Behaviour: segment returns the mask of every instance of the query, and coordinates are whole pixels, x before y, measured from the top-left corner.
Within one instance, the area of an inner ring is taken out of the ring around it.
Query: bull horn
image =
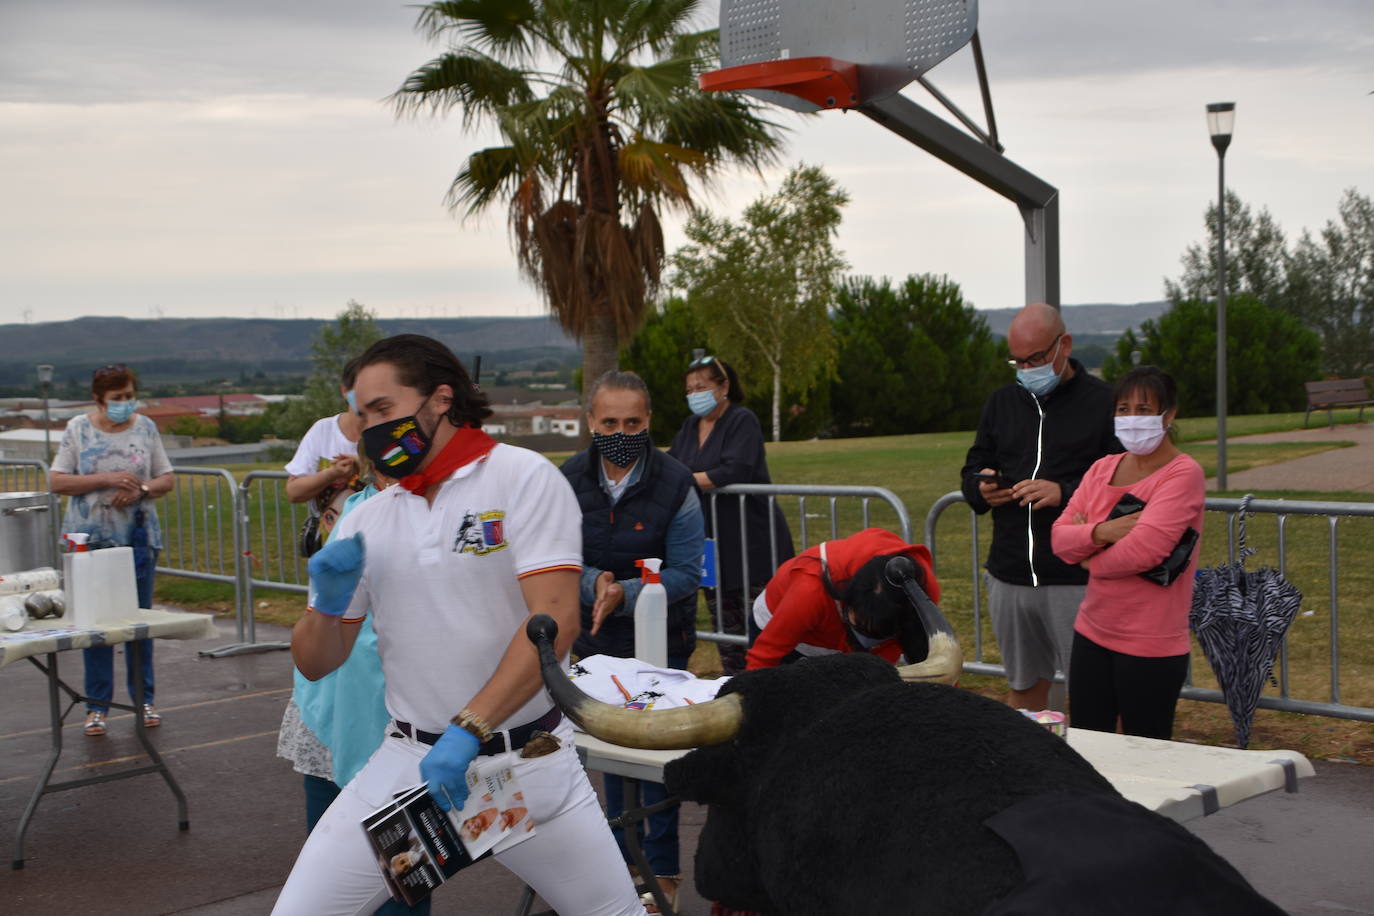
[[[924,660],[898,667],[898,672],[904,681],[913,682],[940,683],[956,685],[962,670],[963,659],[961,647],[951,626],[939,608],[928,596],[917,581],[915,564],[908,556],[900,555],[888,561],[885,571],[888,582],[902,589],[914,606],[927,638],[928,650]]]
[[[563,670],[554,647],[558,631],[557,623],[548,615],[540,614],[531,618],[526,628],[527,635],[538,651],[542,679],[556,705],[575,723],[592,736],[619,746],[660,750],[687,749],[731,741],[738,732],[744,715],[740,697],[734,694],[682,708],[636,711],[597,701],[575,685]]]

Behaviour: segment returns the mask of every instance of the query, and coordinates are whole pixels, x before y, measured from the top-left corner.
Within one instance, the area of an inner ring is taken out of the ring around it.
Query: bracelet
[[[485,719],[478,714],[465,707],[455,716],[451,719],[451,723],[471,733],[481,742],[487,741],[492,735],[492,729]]]

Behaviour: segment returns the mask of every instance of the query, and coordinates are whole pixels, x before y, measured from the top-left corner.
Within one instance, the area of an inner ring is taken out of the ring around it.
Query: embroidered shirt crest
[[[507,545],[504,535],[504,510],[493,510],[478,512],[470,510],[465,513],[451,551],[459,553],[471,553],[481,556],[504,549]]]

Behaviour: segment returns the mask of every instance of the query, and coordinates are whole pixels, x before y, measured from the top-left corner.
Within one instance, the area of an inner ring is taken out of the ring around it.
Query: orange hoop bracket
[[[814,56],[740,65],[709,72],[699,75],[699,88],[705,91],[721,91],[755,89],[766,89],[797,96],[821,108],[847,108],[860,104],[857,64],[824,56]]]

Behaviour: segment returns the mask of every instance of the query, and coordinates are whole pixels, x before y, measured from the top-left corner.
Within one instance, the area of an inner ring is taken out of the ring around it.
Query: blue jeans
[[[113,696],[114,646],[100,646],[83,650],[85,672],[84,693],[88,698],[87,709],[93,711],[106,711]],[[138,651],[142,672],[144,703],[151,704],[154,700],[153,639],[144,639],[125,643],[126,683],[131,700],[137,701],[133,677],[133,651]],[[152,605],[153,584],[158,548],[135,548],[135,580],[139,607],[148,608]]]
[[[311,775],[303,775],[306,800],[307,833],[311,832],[317,822],[340,792],[341,788],[331,780]],[[389,900],[375,911],[373,916],[429,916],[431,904],[430,898],[426,898],[412,908],[397,900]]]
[[[680,874],[678,828],[679,806],[675,805],[650,816],[635,828],[652,871],[655,875],[671,876]],[[622,777],[606,773],[603,778],[608,819],[619,817],[625,810],[625,782]],[[662,784],[641,781],[639,806],[646,807],[663,800],[668,795]],[[627,864],[630,860],[622,829],[614,829],[613,833]],[[681,670],[686,670],[688,658],[684,656],[669,656],[668,667]]]

